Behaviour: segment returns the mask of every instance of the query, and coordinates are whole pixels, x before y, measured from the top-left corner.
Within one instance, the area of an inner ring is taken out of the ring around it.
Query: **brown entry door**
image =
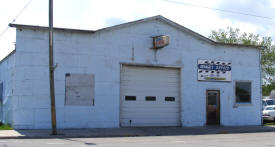
[[[220,123],[220,91],[218,90],[207,90],[206,95],[206,100],[207,104],[206,102],[207,116],[207,125],[219,125]]]

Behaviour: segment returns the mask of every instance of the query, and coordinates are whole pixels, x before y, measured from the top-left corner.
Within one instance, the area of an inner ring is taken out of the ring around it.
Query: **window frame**
[[[251,105],[252,103],[252,81],[250,80],[237,80],[235,81],[234,82],[234,92],[235,100],[235,104],[239,105],[243,105],[241,104],[246,105]],[[237,83],[250,83],[250,101],[248,102],[237,102],[237,92],[236,94]]]

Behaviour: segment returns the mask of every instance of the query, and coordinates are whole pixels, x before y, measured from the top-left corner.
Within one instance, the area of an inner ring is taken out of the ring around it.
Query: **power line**
[[[32,1],[33,0],[29,0],[21,10],[18,14],[17,16],[16,14],[16,16],[12,21],[11,23],[13,23],[18,19],[16,18],[20,18],[19,17],[23,12],[29,5]],[[8,31],[9,27],[8,25],[2,32],[0,35],[0,38]]]
[[[9,26],[7,26],[2,32],[0,35],[0,38],[4,35],[9,28]]]
[[[16,19],[13,19],[12,23],[16,21],[16,20],[23,12],[29,5],[32,1],[33,0],[29,0],[28,3],[27,2],[23,8],[15,18]]]
[[[229,13],[236,14],[244,15],[254,17],[265,19],[271,20],[273,21],[275,20],[274,18],[258,15],[252,14],[243,12],[235,11],[221,9],[210,7],[199,5],[192,4],[183,2],[176,1],[170,0],[161,0],[164,1],[171,3],[185,5],[193,7],[208,9],[218,11]]]

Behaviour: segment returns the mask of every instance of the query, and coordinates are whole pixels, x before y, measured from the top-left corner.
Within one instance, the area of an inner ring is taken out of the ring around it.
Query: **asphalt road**
[[[230,134],[225,134],[203,135],[196,135],[174,136],[163,136],[141,137],[126,137],[104,138],[75,138],[41,139],[0,139],[0,147],[59,147],[63,146],[70,147],[92,146],[105,147],[144,147],[142,146],[151,147],[212,147],[257,147],[261,147],[265,146],[270,147],[275,147],[275,132],[267,132],[263,133],[252,133]]]

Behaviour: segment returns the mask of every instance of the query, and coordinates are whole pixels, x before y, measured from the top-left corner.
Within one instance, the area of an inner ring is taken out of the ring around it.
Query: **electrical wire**
[[[183,2],[176,1],[170,0],[161,0],[163,1],[171,3],[185,5],[193,7],[208,9],[215,10],[215,11],[219,11],[228,13],[237,14],[249,16],[254,17],[265,19],[266,19],[274,21],[275,19],[273,18],[264,16],[258,15],[247,13],[237,11],[225,10],[216,8],[210,7],[199,5],[192,4]]]
[[[10,22],[13,23],[19,18],[19,17],[23,12],[29,5],[32,1],[33,0],[29,0],[21,10],[18,14],[19,15],[15,15],[17,16]],[[8,25],[2,32],[0,35],[0,38],[8,31],[9,27]]]

